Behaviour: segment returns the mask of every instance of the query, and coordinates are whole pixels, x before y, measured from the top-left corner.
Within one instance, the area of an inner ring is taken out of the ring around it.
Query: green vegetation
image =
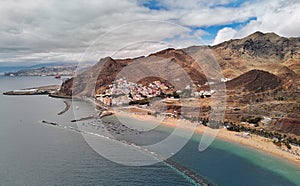
[[[300,146],[300,140],[295,139],[297,138],[292,139],[291,137],[286,138],[288,137],[285,135],[280,134],[276,132],[273,133],[273,132],[266,131],[262,129],[250,128],[243,126],[231,123],[225,125],[227,129],[228,130],[238,132],[249,132],[249,133],[258,135],[266,138],[273,139],[275,138],[277,140],[273,140],[273,143],[278,146],[281,146],[281,143],[284,143],[287,148],[290,149],[291,147],[290,143],[298,146]]]
[[[198,123],[208,127],[216,129],[220,127],[221,126],[225,126],[229,131],[242,132],[249,132],[250,134],[254,134],[270,139],[272,139],[274,144],[281,147],[283,143],[288,149],[292,148],[290,144],[297,145],[295,146],[300,146],[300,139],[288,137],[286,134],[281,134],[276,132],[266,131],[264,129],[258,128],[248,127],[244,125],[239,125],[232,122],[227,122],[217,121],[206,118],[191,116],[181,115],[180,111],[178,114],[178,118],[189,120],[191,122],[198,122]],[[242,118],[243,121],[246,121],[250,123],[257,124],[256,126],[258,126],[258,122],[263,118],[259,117],[250,117],[248,118]],[[161,113],[155,113],[155,115],[159,115]],[[147,102],[145,100],[141,100],[139,101],[143,101]]]
[[[285,100],[284,99],[284,97],[282,96],[278,96],[274,98],[274,100],[281,101]]]
[[[276,146],[281,147],[282,146],[280,141],[276,141],[274,140],[273,142]]]
[[[289,149],[291,149],[291,145],[287,142],[285,142],[286,147]]]
[[[180,95],[176,92],[174,92],[173,95],[174,98],[180,98]]]
[[[141,100],[137,100],[131,101],[130,100],[129,105],[136,105],[134,104],[143,105],[147,105],[145,104],[149,105],[149,103],[150,103],[148,99],[145,99]]]
[[[242,122],[246,122],[258,125],[258,123],[263,119],[260,117],[250,117],[244,118],[244,116],[241,120]]]

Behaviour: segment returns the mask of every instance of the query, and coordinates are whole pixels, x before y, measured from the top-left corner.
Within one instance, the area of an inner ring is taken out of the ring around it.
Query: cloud
[[[224,41],[227,41],[234,38],[237,33],[237,31],[236,30],[229,27],[226,27],[222,29],[218,31],[218,32],[213,43],[213,45],[219,44],[220,43]]]
[[[140,22],[140,26],[138,30],[132,26],[126,26],[126,24],[143,20],[167,20],[172,17],[174,17],[173,13],[169,13],[164,11],[154,11],[140,5],[135,1],[126,0],[122,1],[117,0],[101,1],[96,0],[86,1],[77,0],[73,1],[62,1],[58,0],[48,1],[32,1],[0,1],[0,15],[1,19],[0,30],[0,61],[25,61],[36,60],[36,56],[41,56],[40,60],[62,60],[66,61],[75,60],[73,56],[80,56],[93,41],[102,35],[112,30],[115,32],[115,37],[105,38],[102,43],[106,44],[100,47],[98,53],[102,53],[101,57],[111,54],[104,52],[117,50],[117,46],[123,46],[129,38],[138,41],[145,39],[150,39],[160,41],[169,36],[179,34],[175,27],[168,26],[159,23],[150,27]],[[113,30],[125,24],[122,30]],[[92,59],[97,61],[98,59]]]
[[[300,14],[297,12],[300,12],[300,2],[292,0],[287,1],[268,0],[270,1],[265,1],[257,2],[253,4],[249,5],[249,10],[253,10],[252,15],[256,17],[256,20],[252,20],[247,24],[240,28],[236,29],[225,27],[219,30],[217,34],[213,43],[214,45],[230,39],[241,38],[253,33],[256,31],[269,32],[274,32],[282,36],[287,37],[299,37],[300,25]]]
[[[83,60],[98,61],[99,58],[114,54],[118,57],[132,57],[147,54],[170,46],[179,47],[185,47],[191,45],[200,45],[204,43],[199,39],[195,39],[195,35],[202,36],[212,34],[206,32],[204,28],[218,25],[219,30],[213,44],[235,37],[242,37],[257,30],[266,31],[272,31],[284,36],[299,36],[299,2],[292,0],[283,1],[271,0],[253,1],[241,3],[237,6],[230,5],[241,0],[224,0],[220,1],[192,0],[183,1],[179,0],[144,1],[134,0],[109,0],[105,1],[93,0],[86,1],[78,0],[67,1],[55,0],[50,1],[38,0],[21,0],[17,1],[3,0],[0,4],[0,62],[55,61],[79,61],[88,47],[98,38],[97,42],[93,46],[93,51],[90,56],[85,55]],[[238,28],[227,25],[229,24],[238,24],[247,21],[253,17],[258,18]],[[148,20],[157,20],[152,22]],[[211,41],[203,41],[206,43]]]
[[[155,2],[157,5],[157,7],[162,7],[169,10],[175,10],[173,9],[180,10],[178,9],[185,10],[198,10],[200,9],[212,7],[220,5],[226,5],[233,2],[235,2],[238,0],[209,0],[211,1],[203,0],[184,0],[186,1],[178,0],[160,0]]]
[[[289,37],[299,37],[300,25],[300,2],[292,0],[288,1],[281,1],[272,0],[268,1],[264,1],[258,4],[258,3],[252,6],[257,8],[255,12],[257,19],[252,21],[240,30],[239,29],[238,37],[243,37],[252,33],[258,30],[264,32],[274,32],[282,36]]]
[[[188,28],[175,24],[167,22],[159,21],[146,20],[144,21],[139,21],[127,24],[121,25],[107,32],[96,39],[89,49],[84,55],[83,60],[88,61],[94,59],[99,59],[100,57],[113,55],[116,58],[127,58],[147,55],[147,54],[167,48],[179,48],[189,46],[193,43],[201,44],[201,40],[191,34],[192,30]]]
[[[179,20],[181,24],[185,25],[196,26],[200,27],[205,26],[218,25],[227,24],[235,22],[236,23],[243,22],[251,18],[252,16],[251,12],[249,9],[245,8],[231,8],[217,7],[219,8],[208,9],[210,8],[205,9],[190,11],[185,14]]]

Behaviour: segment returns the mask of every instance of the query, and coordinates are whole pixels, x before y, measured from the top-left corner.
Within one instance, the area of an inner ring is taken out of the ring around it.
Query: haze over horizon
[[[84,61],[97,61],[99,58],[114,55],[119,58],[140,56],[166,48],[168,44],[179,48],[194,45],[214,45],[230,39],[244,37],[256,31],[272,32],[285,37],[298,37],[300,26],[300,2],[296,0],[279,1],[281,0],[261,1],[227,0],[218,1],[190,0],[186,1],[172,0],[165,0],[159,1],[155,0],[145,1],[130,0],[118,1],[57,1],[41,1],[0,1],[0,15],[3,21],[0,25],[0,62],[42,63],[55,61],[64,62],[78,62],[85,51],[96,39],[102,36],[109,36],[97,42],[97,53],[85,58]],[[122,48],[122,52],[114,53]],[[194,39],[200,37],[198,41]]]

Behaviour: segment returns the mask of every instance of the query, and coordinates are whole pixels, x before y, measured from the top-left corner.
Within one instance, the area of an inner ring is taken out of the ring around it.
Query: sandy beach
[[[218,130],[216,138],[239,144],[267,153],[274,156],[288,161],[296,165],[300,165],[300,157],[296,153],[300,154],[300,147],[292,145],[292,147],[289,151],[284,145],[281,147],[274,145],[271,139],[266,138],[253,134],[247,137],[243,136],[243,132],[236,132],[230,131],[224,128]],[[132,117],[139,120],[153,122],[157,122],[162,125],[174,128],[179,127],[186,130],[193,130],[202,135],[207,127],[201,125],[194,128],[194,124],[186,120],[178,122],[178,120],[173,118],[153,117],[155,116],[137,114],[128,112],[118,112],[113,113],[118,116]]]

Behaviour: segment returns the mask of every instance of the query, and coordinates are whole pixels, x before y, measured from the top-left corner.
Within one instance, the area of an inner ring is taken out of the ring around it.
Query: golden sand
[[[300,165],[300,156],[292,153],[291,152],[296,152],[300,154],[300,147],[292,145],[292,149],[289,150],[283,146],[280,149],[278,146],[274,145],[271,139],[266,138],[253,134],[248,137],[243,136],[243,132],[239,132],[229,131],[224,128],[219,129],[208,129],[211,130],[217,130],[217,138],[236,143],[250,147],[267,153],[288,161],[295,164]],[[186,120],[181,120],[170,118],[165,119],[165,118],[156,117],[148,115],[142,115],[133,113],[123,112],[118,112],[113,113],[117,116],[122,116],[131,117],[139,120],[153,122],[157,122],[162,125],[174,128],[180,127],[180,128],[188,130],[196,130],[194,131],[200,134],[204,134],[202,133],[209,128],[202,125],[195,128],[193,124]]]

